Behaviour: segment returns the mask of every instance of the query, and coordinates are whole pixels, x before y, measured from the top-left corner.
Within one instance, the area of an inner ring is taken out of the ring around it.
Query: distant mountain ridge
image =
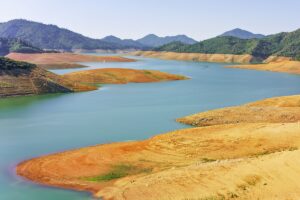
[[[138,40],[125,39],[123,40],[114,36],[108,36],[102,39],[93,39],[67,29],[59,27],[55,25],[49,25],[37,22],[20,19],[16,19],[4,23],[0,23],[0,37],[7,38],[18,38],[31,44],[41,49],[62,50],[73,50],[78,49],[93,50],[97,49],[108,50],[119,50],[130,49],[145,50],[162,45],[166,44],[170,42],[178,41],[189,44],[195,43],[196,41],[184,35],[161,37],[156,36],[152,37],[147,36]]]
[[[188,45],[177,42],[171,43],[160,47],[155,49],[157,51],[166,51],[177,52],[196,53],[219,54],[234,54],[239,55],[244,54],[248,54],[252,55],[260,60],[272,55],[290,57],[300,61],[300,29],[297,30],[292,32],[285,32],[267,36],[263,38],[259,39],[241,39],[236,37],[228,36],[221,36],[209,39],[192,45]]]
[[[19,38],[30,43],[35,46],[44,49],[61,49],[65,50],[80,49],[111,49],[124,48],[124,47],[109,43],[99,40],[86,37],[82,35],[63,28],[53,25],[48,25],[31,21],[20,19],[12,20],[5,23],[0,23],[0,37],[13,38]]]
[[[112,36],[107,36],[101,39],[101,41],[102,41],[118,45],[121,45],[128,48],[145,49],[147,49],[152,48],[145,45],[144,45],[134,40],[130,39],[123,39],[123,40],[115,36],[111,35]]]
[[[255,34],[251,32],[238,28],[231,30],[224,33],[219,36],[229,36],[236,37],[242,39],[252,39],[257,38],[259,39],[265,37],[265,35],[259,34]]]
[[[197,43],[197,41],[185,35],[168,36],[164,37],[160,37],[154,34],[150,34],[142,38],[136,41],[147,46],[156,47],[158,47],[169,43],[176,42],[180,42],[186,44],[192,44]]]

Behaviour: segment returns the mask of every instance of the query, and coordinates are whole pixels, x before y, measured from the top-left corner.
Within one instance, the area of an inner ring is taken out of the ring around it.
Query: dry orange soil
[[[259,122],[260,123],[281,123],[296,122],[300,122],[300,95],[296,95],[294,96],[290,96],[273,98],[267,99],[260,101],[239,106],[225,108],[213,110],[196,114],[178,119],[176,121],[183,123],[196,126],[207,126],[223,124],[251,123]]]
[[[295,74],[300,74],[300,61],[282,60],[278,60],[280,61],[274,61],[266,63],[260,64],[245,65],[241,65],[229,66],[231,68],[250,69],[257,70],[270,71],[277,72],[281,72]]]
[[[132,62],[136,60],[115,56],[99,56],[85,55],[70,53],[50,53],[32,54],[14,53],[10,53],[10,54],[5,57],[7,57],[11,59],[19,61],[23,61],[36,64],[41,67],[47,68],[48,69],[52,69],[56,68],[60,69],[67,68],[81,68],[86,66],[78,64],[76,63],[78,62]]]
[[[231,63],[250,63],[254,58],[253,56],[249,55],[243,55],[223,54],[213,54],[193,53],[186,53],[166,52],[146,51],[138,51],[130,53],[130,55],[139,56],[149,57],[162,59],[171,60],[195,61],[206,62],[212,62]]]
[[[93,84],[116,84],[137,83],[160,82],[160,81],[183,80],[187,79],[185,76],[175,75],[167,73],[154,70],[138,70],[134,69],[114,68],[105,68],[103,69],[85,70],[71,73],[63,75],[62,77],[69,80],[75,82]]]
[[[262,62],[264,64],[248,64],[255,60],[254,56],[248,55],[243,55],[221,54],[212,54],[190,53],[186,53],[166,52],[144,51],[137,51],[130,53],[131,55],[149,57],[170,60],[178,60],[191,61],[210,62],[233,63],[242,63],[242,65],[238,65],[228,66],[228,68],[235,68],[246,69],[261,70],[266,71],[281,72],[295,74],[300,74],[300,61],[292,61],[292,59],[287,57],[275,56],[271,56]]]
[[[185,122],[191,124],[196,121],[199,126],[198,120],[205,118],[215,122],[201,127],[185,129],[156,136],[144,141],[123,142],[94,146],[41,157],[25,161],[17,166],[17,173],[22,176],[37,183],[65,188],[88,191],[92,192],[96,196],[108,200],[134,199],[139,200],[165,200],[170,199],[174,200],[193,199],[201,200],[246,199],[275,199],[298,200],[300,195],[300,149],[300,125],[297,121],[299,118],[300,96],[274,98],[256,102],[239,107],[233,107],[226,111],[214,111],[192,117],[187,117]],[[258,116],[252,116],[252,110],[263,110],[262,118]],[[235,115],[241,117],[241,121],[236,121]],[[243,114],[247,115],[251,120],[244,119]],[[278,111],[278,115],[272,116]]]

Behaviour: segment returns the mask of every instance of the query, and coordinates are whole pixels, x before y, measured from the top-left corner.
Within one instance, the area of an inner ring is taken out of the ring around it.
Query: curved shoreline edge
[[[225,54],[214,54],[194,53],[186,53],[168,52],[148,51],[134,51],[136,52],[132,52],[128,55],[139,56],[148,57],[161,59],[170,60],[190,61],[203,62],[207,62],[228,63],[245,63],[247,64],[252,62],[252,61],[256,59],[251,55],[247,54],[243,55]]]
[[[154,58],[170,60],[192,61],[201,62],[206,62],[229,63],[239,63],[239,65],[225,66],[228,68],[250,69],[255,70],[265,71],[280,72],[294,74],[300,74],[300,61],[293,61],[290,57],[275,56],[271,56],[266,59],[260,64],[252,64],[256,59],[251,55],[246,54],[244,55],[222,54],[213,54],[191,53],[184,53],[168,52],[146,51],[137,51],[130,53],[130,55],[147,57]]]
[[[14,60],[19,61],[27,62],[35,64],[46,69],[63,69],[80,68],[84,68],[87,66],[83,65],[77,63],[79,62],[134,62],[137,60],[122,57],[118,56],[105,56],[87,55],[72,53],[39,53],[35,54],[17,53],[11,53],[7,55],[6,56],[6,57]]]
[[[12,57],[17,56],[19,60],[28,60],[35,63],[41,63],[39,64],[33,64],[12,60],[8,58],[0,58],[0,98],[9,97],[24,96],[54,93],[82,92],[87,91],[97,90],[99,84],[115,84],[138,83],[144,83],[168,81],[184,80],[188,79],[187,77],[154,70],[143,70],[119,68],[110,68],[87,70],[70,73],[62,75],[58,75],[38,66],[43,65],[49,68],[49,66],[70,67],[68,68],[78,67],[78,65],[71,62],[77,62],[87,59],[91,61],[93,60],[99,62],[107,59],[118,60],[121,62],[129,62],[135,60],[119,57],[107,57],[95,56],[79,55],[67,53],[23,54],[14,53]],[[63,63],[61,63],[63,59],[68,59]],[[66,62],[70,62],[67,65]]]
[[[149,139],[142,141],[123,142],[86,147],[24,161],[17,166],[17,174],[37,183],[82,191],[88,191],[96,196],[105,199],[152,199],[166,198],[178,199],[191,198],[240,199],[267,198],[293,199],[300,195],[300,185],[296,183],[300,176],[298,172],[300,149],[300,95],[272,98],[240,106],[209,111],[179,119],[180,122],[195,125],[200,127],[179,130],[155,136]],[[256,116],[252,114],[259,111]],[[200,124],[204,122],[210,122],[207,124]]]

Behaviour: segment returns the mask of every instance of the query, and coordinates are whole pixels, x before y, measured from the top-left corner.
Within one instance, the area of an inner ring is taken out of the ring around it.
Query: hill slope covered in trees
[[[4,56],[8,54],[13,52],[20,53],[42,53],[43,51],[43,50],[33,46],[30,44],[19,39],[11,38],[0,38],[0,56]]]
[[[221,36],[206,40],[192,45],[188,45],[176,42],[177,43],[172,43],[159,47],[154,50],[159,51],[165,51],[178,52],[191,53],[228,54],[249,54],[261,59],[264,59],[271,55],[291,57],[295,59],[300,60],[300,29],[293,32],[285,32],[267,36],[261,39],[242,39],[230,36]]]

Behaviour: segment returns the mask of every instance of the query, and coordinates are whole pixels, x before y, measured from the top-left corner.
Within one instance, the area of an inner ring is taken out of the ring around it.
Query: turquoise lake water
[[[109,67],[116,68],[155,69],[167,72],[189,76],[191,80],[157,83],[116,85],[106,85],[96,91],[80,93],[11,98],[0,100],[0,200],[87,200],[92,198],[89,194],[40,186],[30,183],[15,175],[15,165],[23,160],[47,154],[85,146],[118,141],[144,139],[160,133],[188,127],[175,122],[175,118],[206,110],[240,104],[269,97],[296,94],[300,94],[300,76],[278,73],[224,68],[225,64],[172,61],[144,58],[138,58],[139,61],[131,63],[84,63],[92,68],[105,68]],[[60,74],[76,70],[54,70]]]

